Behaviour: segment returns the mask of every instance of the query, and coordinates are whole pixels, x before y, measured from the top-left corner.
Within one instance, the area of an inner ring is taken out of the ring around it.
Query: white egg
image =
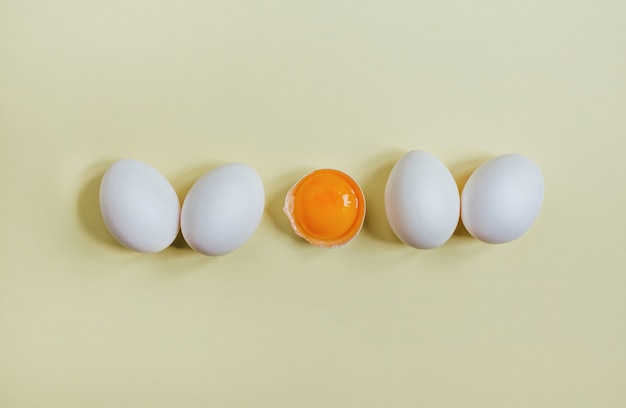
[[[116,240],[127,248],[140,252],[152,253],[161,251],[170,245],[177,236],[179,228],[180,202],[174,189],[165,177],[155,169],[147,164],[137,160],[125,159],[113,163],[107,170],[102,179],[100,187],[100,208],[106,226]]]
[[[468,180],[462,192],[462,220],[465,227],[470,234],[481,241],[496,244],[509,242],[518,238],[526,232],[534,222],[538,215],[542,206],[544,195],[544,182],[541,170],[529,159],[519,154],[507,154],[495,158],[485,163],[475,170]]]
[[[444,164],[428,152],[417,150],[408,153],[401,158],[392,169],[385,188],[385,205],[387,217],[391,228],[401,241],[413,247],[421,249],[431,249],[439,246],[446,242],[453,234],[458,224],[460,209],[460,201],[458,188],[454,179],[450,172]]]
[[[263,215],[265,204],[265,196],[263,184],[259,176],[252,168],[240,163],[233,163],[220,166],[209,172],[196,181],[185,198],[181,214],[181,225],[182,233],[187,243],[195,250],[203,254],[215,256],[228,253],[240,247],[250,238],[257,228]]]

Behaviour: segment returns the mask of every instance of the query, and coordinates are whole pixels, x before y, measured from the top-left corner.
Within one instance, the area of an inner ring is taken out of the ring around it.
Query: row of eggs
[[[115,161],[106,171],[100,184],[100,208],[106,226],[116,240],[125,247],[140,252],[152,253],[161,251],[172,243],[180,231],[191,248],[203,254],[214,256],[226,254],[240,247],[252,236],[261,221],[265,206],[265,195],[261,177],[246,164],[233,163],[220,166],[207,173],[195,182],[181,205],[175,190],[164,176],[148,164],[132,159]],[[502,155],[488,161],[474,171],[460,193],[452,174],[442,162],[428,152],[415,150],[404,155],[394,166],[388,178],[384,193],[385,209],[390,227],[400,240],[410,246],[421,249],[432,249],[444,244],[455,232],[460,218],[469,233],[481,241],[497,244],[515,240],[528,230],[540,212],[544,194],[544,181],[540,170],[530,159],[518,154]],[[346,244],[360,233],[365,217],[365,197],[359,185],[345,173],[331,169],[321,169],[308,174],[295,184],[286,195],[284,210],[296,234],[318,247],[333,248]]]

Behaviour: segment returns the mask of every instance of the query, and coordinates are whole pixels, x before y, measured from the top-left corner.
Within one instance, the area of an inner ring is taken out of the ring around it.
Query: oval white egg
[[[542,174],[536,164],[526,157],[516,154],[507,154],[495,158],[485,163],[475,170],[468,180],[462,192],[462,220],[465,227],[470,234],[481,241],[496,244],[509,242],[518,238],[526,232],[534,222],[538,215],[542,206],[544,195],[544,182]]]
[[[184,201],[181,213],[181,227],[183,236],[190,247],[202,254],[216,256],[228,253],[240,247],[250,238],[260,223],[265,208],[265,196],[263,184],[258,174],[249,166],[239,163],[233,163],[220,166],[201,177],[191,188]]]
[[[460,201],[458,188],[452,175],[445,165],[430,153],[416,149],[404,155],[395,165],[390,174],[386,185],[384,198],[387,217],[391,228],[400,240],[413,247],[421,249],[431,249],[439,246],[446,242],[453,234],[458,224],[460,209]]]
[[[147,164],[140,161],[129,159],[123,159],[112,164],[106,171],[101,181],[100,188],[100,208],[105,223],[109,231],[118,242],[128,248],[140,252],[152,253],[161,251],[170,245],[177,236],[179,228],[180,202],[174,189],[167,179],[155,169]]]

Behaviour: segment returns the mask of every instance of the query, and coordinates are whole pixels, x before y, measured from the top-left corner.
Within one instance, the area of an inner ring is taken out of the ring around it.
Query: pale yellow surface
[[[626,2],[615,1],[421,1],[256,1],[44,1],[0,0],[0,217],[0,407],[569,407],[626,407],[626,180]],[[136,254],[115,244],[101,221],[97,200],[99,179],[107,165],[124,156],[146,161],[168,177],[182,197],[199,175],[220,164],[239,160],[258,170],[267,191],[267,209],[258,231],[241,249],[214,259],[193,252],[181,242],[157,255]],[[523,153],[537,162],[545,174],[545,206],[533,227],[520,240],[496,247],[481,243],[460,233],[438,250],[418,251],[401,244],[388,229],[382,204],[384,184],[392,165],[405,151],[425,148],[446,163],[460,182],[481,162],[502,153]],[[344,248],[329,251],[312,247],[293,234],[281,209],[284,193],[301,176],[321,166],[344,170],[362,184],[369,204],[366,225],[357,239]]]

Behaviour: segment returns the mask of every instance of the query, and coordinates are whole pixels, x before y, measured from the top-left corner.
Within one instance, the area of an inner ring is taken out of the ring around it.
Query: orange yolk
[[[365,209],[363,194],[357,183],[347,175],[336,170],[325,169],[315,171],[302,179],[293,189],[293,220],[297,227],[308,240],[326,243],[332,245],[341,245],[346,243],[358,233],[362,225]]]

